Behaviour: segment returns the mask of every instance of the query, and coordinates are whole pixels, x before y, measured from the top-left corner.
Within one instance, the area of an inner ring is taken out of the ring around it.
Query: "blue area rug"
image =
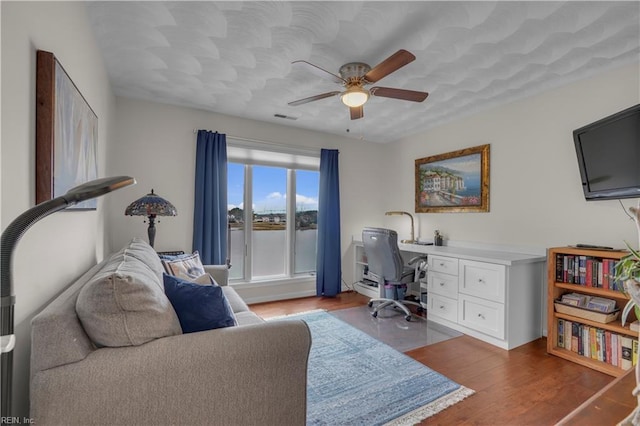
[[[303,319],[311,328],[312,342],[308,371],[307,407],[307,425],[411,425],[431,416],[471,395],[473,391],[458,384],[324,311],[316,311],[278,319]]]

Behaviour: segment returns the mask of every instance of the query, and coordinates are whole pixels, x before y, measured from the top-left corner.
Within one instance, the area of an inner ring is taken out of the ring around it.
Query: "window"
[[[319,158],[287,153],[265,152],[243,146],[239,148],[231,144],[228,148],[228,211],[230,231],[230,256],[231,262],[230,279],[237,282],[253,282],[287,278],[315,273],[316,267],[317,219],[319,182]]]

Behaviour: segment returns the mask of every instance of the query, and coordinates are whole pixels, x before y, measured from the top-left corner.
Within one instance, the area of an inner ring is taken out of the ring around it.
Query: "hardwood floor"
[[[468,336],[463,336],[406,352],[409,356],[460,384],[477,391],[474,395],[426,420],[420,424],[427,425],[553,425],[615,378],[554,356],[546,354],[546,339],[542,338],[510,351],[503,350]],[[264,318],[318,309],[337,310],[366,304],[369,299],[354,292],[346,292],[335,298],[315,297],[251,305],[252,310]]]

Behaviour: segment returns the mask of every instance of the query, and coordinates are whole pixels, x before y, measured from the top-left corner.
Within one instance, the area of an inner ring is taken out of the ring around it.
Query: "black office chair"
[[[407,321],[411,321],[411,312],[406,305],[414,305],[418,307],[418,312],[423,312],[423,307],[418,303],[413,301],[392,299],[383,297],[385,284],[390,284],[396,286],[403,284],[409,284],[417,281],[416,272],[414,268],[404,265],[397,242],[397,233],[389,229],[367,227],[363,229],[362,235],[365,253],[368,261],[369,274],[377,277],[380,297],[371,299],[368,304],[370,308],[374,303],[379,302],[372,314],[376,318],[379,311],[388,306],[397,307],[403,310]],[[415,257],[409,261],[409,265],[426,260],[426,255]]]

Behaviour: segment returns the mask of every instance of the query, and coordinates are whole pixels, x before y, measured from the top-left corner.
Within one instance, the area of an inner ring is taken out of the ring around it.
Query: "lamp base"
[[[155,221],[156,215],[149,215],[148,218],[149,221],[148,232],[149,243],[152,248],[154,247],[154,243],[156,234]]]

